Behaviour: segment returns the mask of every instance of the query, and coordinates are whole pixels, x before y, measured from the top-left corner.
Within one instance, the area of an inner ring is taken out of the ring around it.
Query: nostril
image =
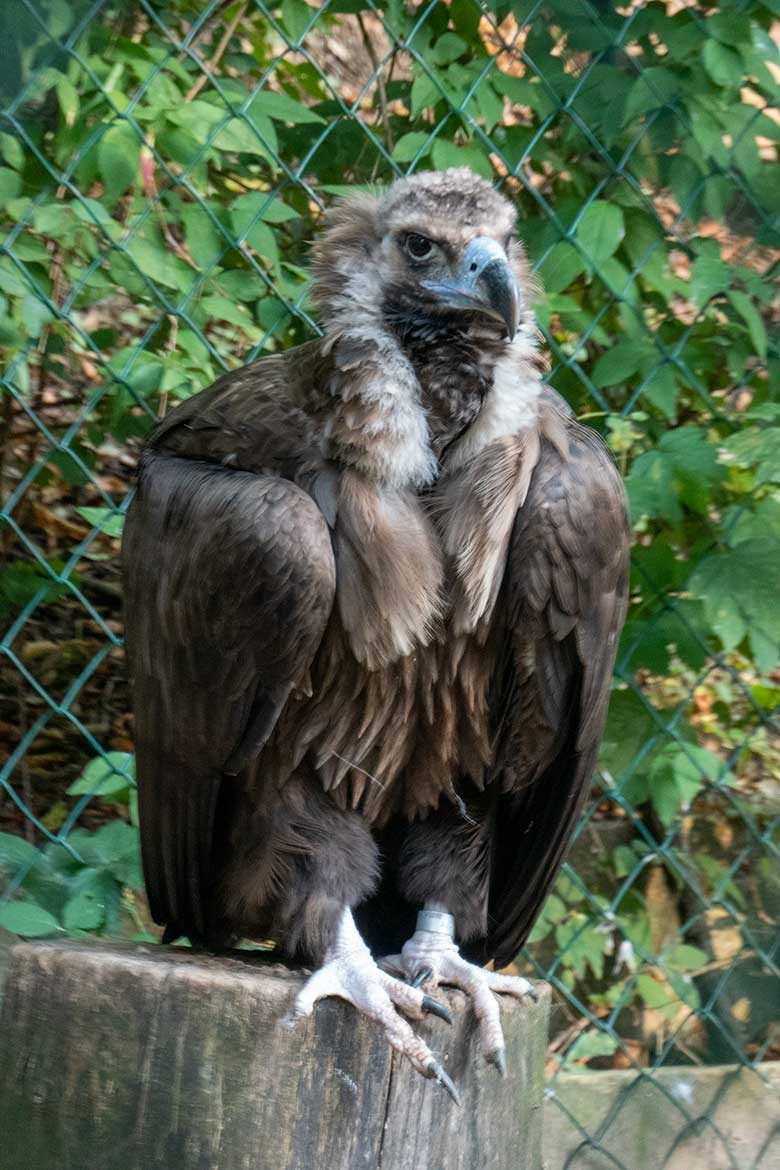
[[[476,271],[478,266],[476,262],[472,262],[473,263],[470,265],[470,269],[471,273]]]

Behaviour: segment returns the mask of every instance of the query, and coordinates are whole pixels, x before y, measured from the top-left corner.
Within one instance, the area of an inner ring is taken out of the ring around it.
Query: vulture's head
[[[495,332],[512,340],[528,298],[530,281],[523,248],[514,238],[516,214],[510,202],[493,188],[489,182],[463,167],[440,172],[424,172],[399,180],[379,196],[360,193],[331,211],[326,229],[315,249],[314,294],[329,328],[338,330],[341,318],[354,322],[355,311],[404,335],[432,336],[473,322],[493,324]]]

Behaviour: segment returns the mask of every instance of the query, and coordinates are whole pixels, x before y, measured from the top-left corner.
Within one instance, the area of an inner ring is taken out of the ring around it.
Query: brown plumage
[[[282,951],[319,963],[329,950],[343,907],[352,907],[366,942],[382,953],[401,949],[423,901],[447,906],[467,954],[504,965],[522,945],[558,870],[588,789],[606,710],[612,668],[625,610],[628,537],[623,489],[608,452],[541,380],[526,266],[508,202],[467,170],[400,180],[383,197],[361,196],[336,209],[315,253],[315,296],[326,330],[323,338],[232,372],[174,411],[155,429],[143,459],[125,536],[128,648],[134,684],[143,858],[152,914],[171,931],[217,943],[243,936],[274,938]]]

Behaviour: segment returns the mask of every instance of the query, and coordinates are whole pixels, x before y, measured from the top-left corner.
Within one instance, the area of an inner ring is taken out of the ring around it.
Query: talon
[[[419,988],[424,983],[431,979],[433,975],[433,971],[431,967],[426,966],[419,969],[409,984],[414,988]]]
[[[452,1013],[446,1006],[433,998],[429,996],[425,995],[422,1001],[422,1010],[427,1013],[436,1016],[451,1025],[453,1021]]]
[[[426,1067],[423,1074],[429,1079],[433,1079],[444,1088],[456,1104],[460,1107],[461,1101],[460,1096],[452,1080],[440,1064],[433,1059]]]
[[[485,1055],[486,1062],[494,1066],[503,1079],[506,1075],[506,1057],[505,1048],[500,1046]]]

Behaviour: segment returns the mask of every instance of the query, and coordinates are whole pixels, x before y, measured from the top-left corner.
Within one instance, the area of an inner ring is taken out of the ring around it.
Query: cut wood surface
[[[542,1106],[549,995],[543,984],[539,1004],[502,999],[509,1074],[504,1081],[479,1056],[473,1011],[459,992],[444,995],[456,1014],[453,1027],[433,1018],[418,1026],[460,1089],[463,1105],[458,1108],[440,1087],[423,1079],[389,1049],[380,1031],[347,1004],[330,1000],[319,1003],[313,1019],[289,1029],[280,1023],[301,984],[301,974],[253,957],[213,956],[178,948],[65,941],[17,944],[12,950],[0,1025],[0,1170],[371,1170],[541,1170]]]

